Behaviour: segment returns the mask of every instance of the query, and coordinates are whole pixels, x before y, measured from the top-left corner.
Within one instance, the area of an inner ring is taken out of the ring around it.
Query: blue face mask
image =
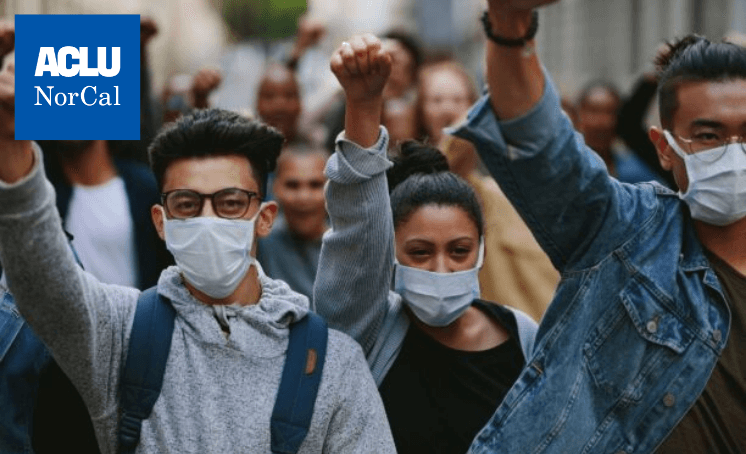
[[[443,327],[452,323],[464,313],[475,299],[479,298],[480,294],[478,274],[483,262],[484,252],[484,244],[481,240],[477,265],[473,269],[449,273],[439,273],[402,265],[396,261],[394,290],[402,296],[405,302],[417,318],[427,325],[435,327]]]

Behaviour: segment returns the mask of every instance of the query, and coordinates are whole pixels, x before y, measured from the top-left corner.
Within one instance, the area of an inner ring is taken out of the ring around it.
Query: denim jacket
[[[31,431],[34,409],[41,371],[51,359],[49,352],[28,326],[18,312],[9,293],[0,290],[0,448],[0,452],[10,454],[32,452]]]
[[[548,77],[542,101],[520,118],[502,122],[497,119],[486,95],[471,109],[467,121],[453,133],[473,142],[491,173],[526,222],[561,274],[561,283],[539,327],[533,351],[522,374],[470,448],[470,453],[649,453],[654,451],[691,407],[704,388],[727,339],[730,316],[720,284],[709,265],[685,204],[672,192],[655,183],[624,184],[610,177],[601,159],[586,146],[561,110],[556,91]]]

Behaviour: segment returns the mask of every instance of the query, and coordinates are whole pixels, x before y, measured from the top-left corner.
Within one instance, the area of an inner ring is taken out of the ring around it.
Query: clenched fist
[[[380,40],[372,34],[356,35],[347,42],[343,43],[332,55],[330,63],[331,69],[344,89],[348,104],[352,104],[372,102],[377,102],[381,100],[383,88],[391,72],[391,57],[382,47]]]

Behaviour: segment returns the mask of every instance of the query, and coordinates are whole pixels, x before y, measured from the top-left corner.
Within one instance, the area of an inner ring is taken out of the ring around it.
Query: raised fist
[[[208,107],[207,103],[207,99],[210,93],[216,89],[220,85],[222,78],[220,71],[216,69],[206,67],[199,70],[192,80],[191,91],[193,99],[194,108],[204,108]]]
[[[145,16],[141,16],[140,29],[140,37],[141,47],[145,47],[158,33],[158,27],[155,21],[150,17]]]
[[[384,86],[391,72],[391,57],[382,47],[380,40],[372,34],[356,35],[348,42],[344,42],[333,54],[330,61],[330,67],[342,86],[348,102],[356,103],[380,100]]]

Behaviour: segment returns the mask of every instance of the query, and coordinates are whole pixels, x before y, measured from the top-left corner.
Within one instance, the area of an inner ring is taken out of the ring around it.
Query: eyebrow
[[[715,129],[725,129],[725,125],[721,122],[715,120],[703,119],[696,119],[692,121],[690,126],[695,127],[709,127]]]

